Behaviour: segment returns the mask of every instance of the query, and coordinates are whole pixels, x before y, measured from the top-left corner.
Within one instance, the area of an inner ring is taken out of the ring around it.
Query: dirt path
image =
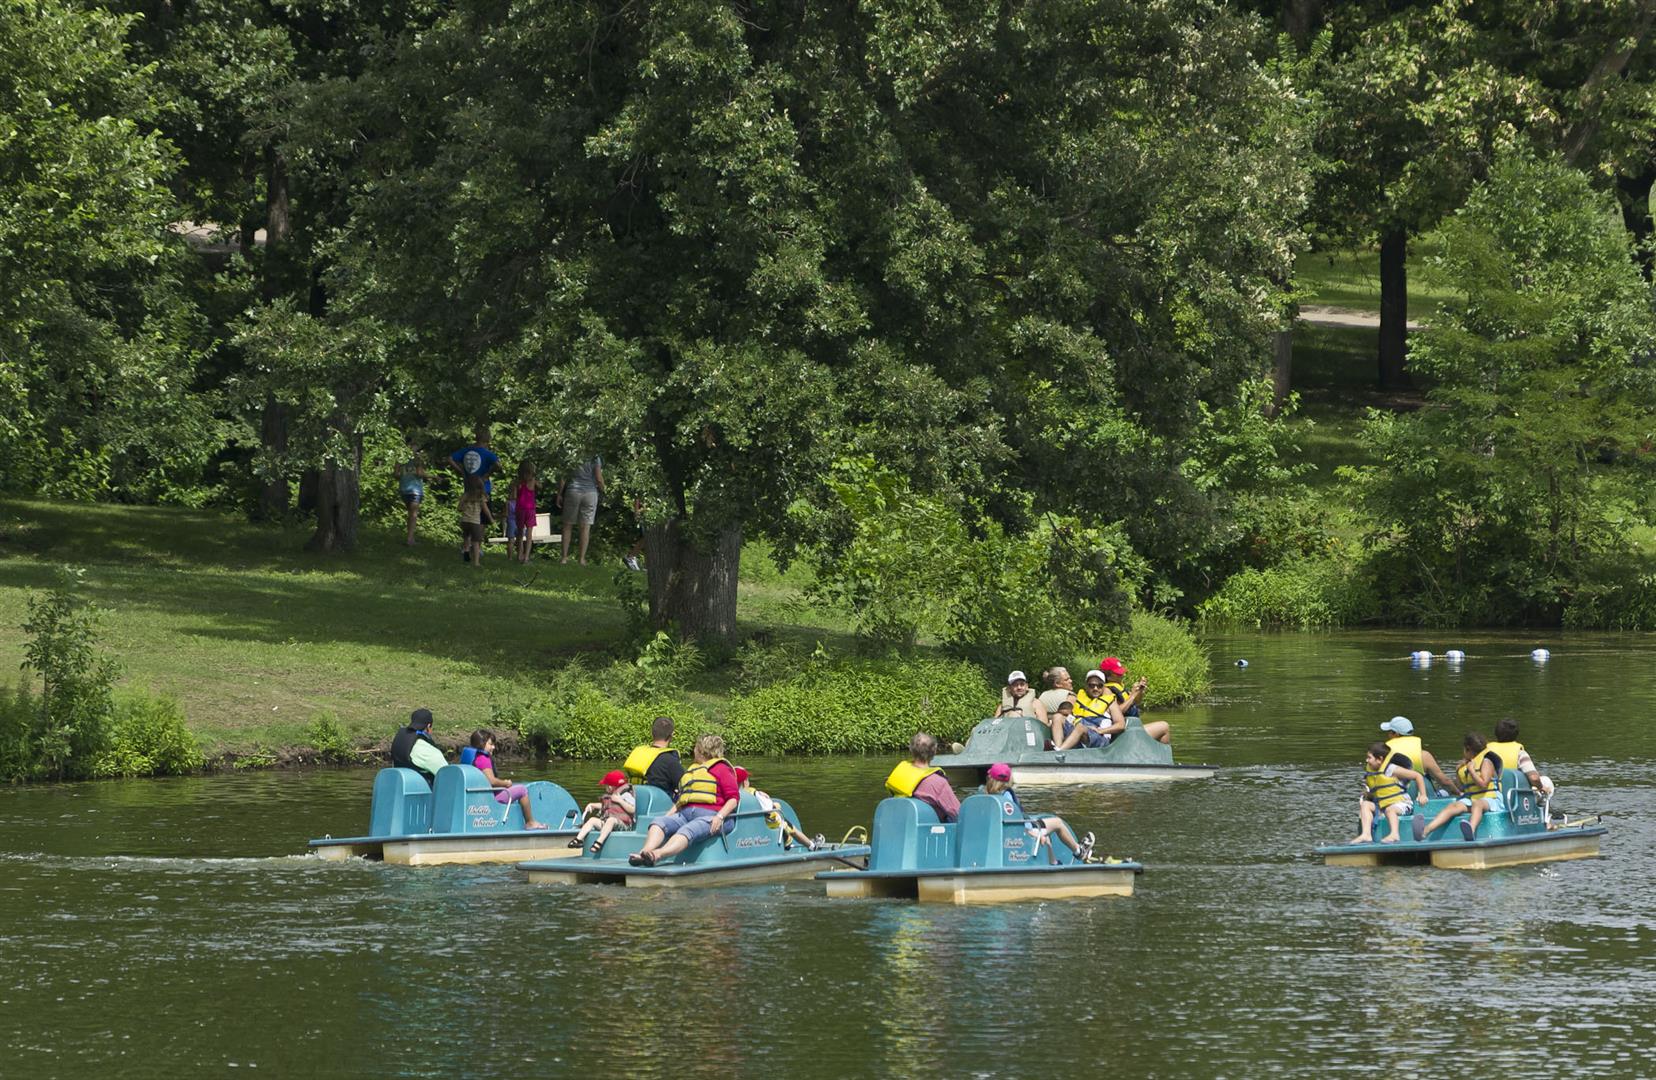
[[[1308,305],[1300,308],[1299,320],[1311,325],[1333,327],[1378,329],[1381,322],[1377,313],[1335,307]],[[1408,330],[1413,331],[1421,329],[1422,323],[1411,319],[1406,324]]]

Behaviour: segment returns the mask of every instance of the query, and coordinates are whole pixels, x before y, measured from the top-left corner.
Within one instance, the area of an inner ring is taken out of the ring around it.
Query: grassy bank
[[[366,529],[358,552],[344,557],[306,553],[306,530],[253,526],[225,514],[147,507],[86,506],[0,500],[0,666],[15,672],[22,659],[28,596],[53,586],[60,566],[86,567],[84,595],[103,608],[104,642],[121,663],[124,686],[177,699],[209,758],[227,755],[274,763],[312,742],[309,727],[319,715],[337,719],[343,738],[359,746],[377,744],[416,705],[433,708],[447,734],[493,723],[517,727],[552,750],[571,752],[628,739],[654,708],[685,715],[691,726],[724,725],[741,697],[795,677],[803,659],[840,670],[853,686],[858,647],[841,612],[804,600],[805,570],[780,571],[760,543],[745,550],[737,611],[744,631],[763,640],[731,656],[635,668],[618,591],[626,574],[612,557],[585,568],[541,557],[525,568],[491,556],[480,569],[464,564],[447,543],[404,547],[397,532]],[[1206,661],[1187,636],[1160,622],[1134,631],[1150,666],[1160,664],[1196,693],[1206,688]],[[594,690],[619,706],[582,727],[567,724],[572,702],[594,700]],[[978,673],[982,694],[937,720],[957,726],[991,702],[989,679]],[[739,715],[741,729],[753,735],[766,721],[750,707]],[[867,734],[847,733],[839,746],[867,749]],[[593,679],[572,681],[569,664],[584,661]],[[832,745],[819,731],[802,737],[802,745]],[[970,696],[958,688],[943,696],[955,700]],[[755,745],[784,745],[755,735]]]
[[[1378,248],[1360,247],[1306,252],[1298,258],[1295,268],[1295,285],[1303,294],[1302,304],[1378,313],[1380,304]],[[1406,266],[1408,289],[1408,317],[1412,320],[1429,319],[1442,301],[1455,295],[1453,284],[1433,262],[1439,246],[1434,235],[1416,238],[1410,245]]]

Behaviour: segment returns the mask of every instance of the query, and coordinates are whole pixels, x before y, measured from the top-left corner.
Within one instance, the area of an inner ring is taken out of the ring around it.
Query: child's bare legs
[[[1440,811],[1425,828],[1423,835],[1428,835],[1436,830],[1453,818],[1467,812],[1467,807],[1459,801],[1454,801]]]
[[[1079,857],[1081,849],[1080,845],[1066,822],[1060,817],[1052,816],[1037,819],[1043,827],[1057,834],[1074,855]]]
[[[1482,817],[1487,807],[1487,801],[1482,798],[1478,798],[1474,803],[1470,811],[1469,825],[1474,837]]]
[[[595,851],[602,847],[610,834],[619,824],[619,820],[611,815],[605,815],[599,827],[598,837],[594,844]]]
[[[1353,844],[1372,842],[1372,831],[1375,814],[1375,804],[1365,799],[1360,803],[1360,834],[1349,842]]]
[[[405,501],[407,512],[407,535],[406,542],[407,546],[414,546],[416,542],[415,538],[418,515],[419,504],[418,500],[409,499]]]
[[[524,828],[530,830],[544,830],[549,829],[549,824],[538,822],[534,817],[529,797],[526,793],[517,800],[522,809],[525,823]]]
[[[1394,843],[1400,839],[1400,820],[1403,804],[1394,802],[1384,810],[1390,833],[1381,841],[1385,843]]]
[[[1072,721],[1070,733],[1060,740],[1055,738],[1054,743],[1055,750],[1067,750],[1076,746],[1081,743],[1085,736],[1084,727],[1077,721]],[[1063,723],[1061,720],[1055,730],[1055,734],[1063,730]]]

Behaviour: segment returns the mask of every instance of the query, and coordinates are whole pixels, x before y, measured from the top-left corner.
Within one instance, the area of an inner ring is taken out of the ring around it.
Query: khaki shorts
[[[576,523],[584,525],[593,524],[598,503],[598,494],[595,490],[587,492],[573,493],[566,492],[563,501],[563,520],[567,523]]]

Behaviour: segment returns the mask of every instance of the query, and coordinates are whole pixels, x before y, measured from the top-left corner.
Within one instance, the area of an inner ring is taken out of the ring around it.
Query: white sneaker
[[[642,572],[642,569],[636,557],[629,555],[624,558],[624,564],[629,570]]]

